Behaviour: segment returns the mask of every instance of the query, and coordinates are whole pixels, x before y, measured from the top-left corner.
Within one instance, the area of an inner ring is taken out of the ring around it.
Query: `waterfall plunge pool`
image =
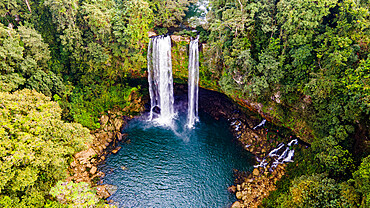
[[[199,121],[193,129],[186,128],[186,114],[179,112],[175,120],[175,130],[167,127],[158,126],[151,122],[144,119],[132,119],[124,130],[128,135],[129,143],[121,143],[122,148],[116,155],[110,154],[102,165],[98,168],[106,174],[103,180],[103,184],[111,184],[117,186],[117,192],[107,199],[113,200],[118,207],[229,207],[236,200],[235,195],[228,192],[227,188],[232,185],[234,180],[233,169],[241,171],[249,171],[253,170],[252,161],[252,155],[244,150],[237,144],[229,130],[228,122],[224,120],[217,121],[200,111]]]

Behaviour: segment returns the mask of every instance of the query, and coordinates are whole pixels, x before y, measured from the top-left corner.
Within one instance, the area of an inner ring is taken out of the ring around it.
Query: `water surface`
[[[243,150],[233,140],[226,121],[216,121],[203,113],[200,113],[200,122],[196,124],[194,129],[188,129],[184,127],[186,123],[186,115],[180,115],[175,121],[178,128],[174,130],[168,127],[157,126],[150,122],[137,119],[130,121],[128,127],[123,131],[129,134],[130,144],[121,144],[122,148],[117,154],[108,156],[105,163],[99,167],[106,175],[103,183],[112,184],[118,186],[118,191],[109,198],[118,203],[120,207],[228,207],[236,200],[235,196],[227,191],[227,187],[233,184],[233,169],[245,171],[252,169],[251,155]]]

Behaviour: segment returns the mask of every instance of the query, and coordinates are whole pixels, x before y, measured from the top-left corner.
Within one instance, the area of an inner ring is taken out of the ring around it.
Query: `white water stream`
[[[187,124],[188,128],[192,128],[194,125],[198,120],[198,95],[199,89],[198,85],[199,81],[199,51],[198,47],[199,41],[199,36],[195,39],[191,40],[189,47],[189,56],[188,77],[188,120]]]
[[[163,35],[151,38],[148,48],[148,74],[149,90],[151,102],[151,109],[149,119],[154,120],[160,124],[165,125],[172,126],[172,121],[175,114],[174,109],[173,82],[172,72],[171,51],[171,40],[170,36]]]

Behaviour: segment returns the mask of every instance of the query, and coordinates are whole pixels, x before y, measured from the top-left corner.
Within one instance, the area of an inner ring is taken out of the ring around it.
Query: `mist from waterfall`
[[[151,109],[149,119],[157,121],[160,125],[167,125],[171,126],[173,118],[175,114],[174,109],[173,82],[172,72],[171,51],[171,40],[170,36],[166,35],[152,37],[149,42],[147,60],[148,58],[148,74],[149,90],[151,102]]]
[[[192,39],[189,46],[189,56],[188,77],[188,118],[187,127],[192,129],[196,121],[198,121],[198,95],[199,89],[198,85],[199,81],[199,51],[198,47],[199,43],[199,35],[196,39]]]

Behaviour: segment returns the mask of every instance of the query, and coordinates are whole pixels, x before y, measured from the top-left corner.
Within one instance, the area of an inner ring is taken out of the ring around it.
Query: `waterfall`
[[[174,114],[174,108],[173,85],[172,69],[171,56],[171,40],[170,36],[163,35],[161,36],[157,36],[150,39],[147,58],[148,58],[148,74],[149,90],[151,102],[151,109],[149,119],[151,120],[155,119],[159,123],[163,125],[171,125]]]
[[[187,124],[188,128],[192,128],[194,125],[197,120],[198,122],[198,93],[199,89],[198,85],[199,79],[199,51],[198,47],[199,41],[199,35],[196,39],[192,39],[189,46],[189,56],[188,77],[188,122]]]

